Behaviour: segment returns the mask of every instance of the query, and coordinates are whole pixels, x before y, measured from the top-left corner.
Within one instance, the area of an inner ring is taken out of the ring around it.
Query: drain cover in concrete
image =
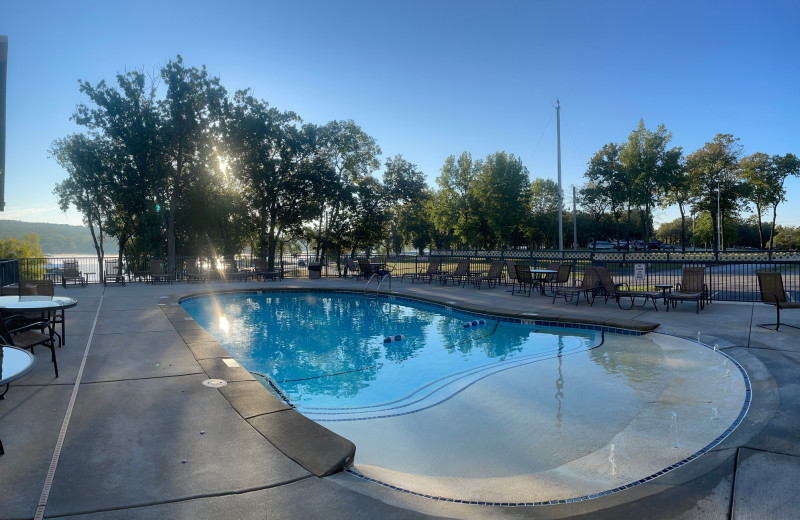
[[[212,388],[219,388],[223,387],[227,385],[227,381],[220,379],[209,379],[202,382],[203,385]]]

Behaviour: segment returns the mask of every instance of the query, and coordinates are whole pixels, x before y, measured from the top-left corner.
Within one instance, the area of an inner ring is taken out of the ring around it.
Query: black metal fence
[[[716,253],[703,251],[678,252],[615,252],[516,250],[487,251],[477,250],[436,250],[427,255],[371,256],[370,261],[385,262],[396,278],[406,273],[424,271],[431,257],[441,259],[443,270],[453,270],[460,259],[468,259],[471,263],[471,271],[487,270],[493,260],[510,261],[537,268],[543,268],[554,262],[572,264],[571,284],[579,284],[588,265],[604,265],[617,282],[627,283],[630,287],[653,289],[656,284],[676,285],[681,282],[682,270],[684,266],[702,266],[706,268],[706,281],[712,299],[723,301],[756,301],[760,299],[756,272],[763,269],[782,273],[787,292],[800,291],[800,253],[795,251],[776,251],[772,252],[746,251]],[[3,286],[16,283],[20,279],[37,279],[50,278],[60,284],[65,262],[77,261],[80,270],[89,283],[102,282],[102,271],[96,257],[48,257],[44,258],[13,260],[0,260],[0,278]],[[355,274],[347,271],[345,257],[331,258],[320,261],[310,254],[284,255],[274,263],[286,278],[305,278],[309,276],[309,265],[320,265],[322,277],[336,277]],[[163,258],[136,257],[123,259],[123,271],[128,281],[148,281],[152,259],[158,261],[166,268],[168,262]],[[225,279],[225,270],[231,268],[222,258],[200,259],[198,263],[209,279]],[[187,264],[195,261],[195,257],[179,256],[170,274],[175,281],[185,280]],[[237,255],[234,260],[237,269],[242,272],[255,272],[255,258],[248,255]]]

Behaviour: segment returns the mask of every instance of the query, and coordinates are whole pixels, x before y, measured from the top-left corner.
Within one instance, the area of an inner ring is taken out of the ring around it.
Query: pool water
[[[266,376],[289,403],[318,420],[332,419],[345,414],[349,419],[401,413],[430,406],[448,398],[480,378],[515,365],[585,351],[602,343],[600,332],[538,327],[483,318],[429,304],[384,300],[369,300],[360,295],[328,294],[254,293],[218,296],[213,299],[191,299],[183,303],[184,308],[248,370]]]
[[[264,382],[303,414],[355,443],[357,450],[355,471],[359,476],[415,494],[470,503],[545,504],[553,500],[589,499],[647,482],[702,455],[720,443],[741,421],[749,406],[750,390],[746,372],[723,352],[697,342],[656,333],[636,337],[575,328],[553,328],[480,317],[441,306],[396,298],[366,299],[361,294],[268,292],[227,294],[183,300],[182,305],[195,320],[215,337],[247,370],[264,376]]]

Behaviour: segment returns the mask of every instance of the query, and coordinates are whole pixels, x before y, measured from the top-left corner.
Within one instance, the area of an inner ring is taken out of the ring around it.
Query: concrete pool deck
[[[753,391],[751,409],[738,429],[709,453],[657,479],[627,490],[584,502],[534,507],[489,507],[436,501],[386,488],[345,473],[317,477],[345,462],[349,447],[346,440],[318,431],[261,391],[241,367],[227,366],[227,353],[168,304],[174,296],[220,290],[288,288],[363,289],[364,282],[326,279],[256,283],[145,285],[71,287],[56,294],[77,297],[79,306],[66,311],[67,344],[57,351],[60,377],[55,379],[46,349],[38,349],[35,371],[12,383],[5,400],[0,401],[0,435],[7,453],[0,457],[0,519],[34,518],[38,512],[45,518],[123,519],[128,518],[488,518],[792,518],[800,509],[800,496],[795,492],[800,466],[800,330],[768,331],[755,324],[774,322],[774,309],[758,303],[713,303],[696,315],[692,304],[680,305],[676,311],[620,310],[613,302],[575,305],[538,296],[513,296],[502,287],[480,289],[393,282],[393,292],[492,312],[517,313],[648,328],[660,323],[657,331],[716,344],[748,371]],[[226,379],[229,386],[217,390],[200,384],[210,378]],[[800,313],[784,312],[785,323],[800,324]]]

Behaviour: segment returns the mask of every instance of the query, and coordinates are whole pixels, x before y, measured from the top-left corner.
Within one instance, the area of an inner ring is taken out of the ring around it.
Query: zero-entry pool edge
[[[456,499],[443,496],[429,495],[406,489],[365,476],[352,468],[355,445],[352,453],[342,457],[329,469],[322,471],[311,471],[320,476],[326,476],[343,470],[356,477],[399,492],[439,501],[472,505],[515,507],[553,505],[580,502],[617,493],[651,481],[685,465],[718,446],[743,420],[749,408],[751,400],[751,388],[749,379],[743,367],[726,353],[719,351],[741,372],[746,389],[743,406],[737,418],[728,429],[699,451],[659,471],[638,480],[601,492],[566,499],[532,502],[498,502]],[[423,302],[445,309],[453,309],[478,317],[486,317],[497,320],[531,325],[591,330],[627,335],[643,335],[656,329],[658,324],[630,320],[600,319],[583,320],[574,317],[569,320],[561,316],[528,313],[490,312],[480,307],[466,305],[462,302],[442,302],[436,300],[388,293],[385,298],[395,301]],[[180,309],[182,320],[171,320],[174,324],[186,321],[199,328],[182,308],[179,303],[188,299],[223,294],[321,293],[361,295],[360,291],[342,290],[278,288],[273,290],[255,290],[207,291],[167,298],[159,303],[166,311],[167,306]],[[313,447],[302,441],[302,446],[280,446],[274,442],[285,454],[302,465],[295,456],[297,451],[324,452],[346,440],[312,421],[305,420],[328,432],[333,437],[326,440],[323,434],[320,445]],[[295,439],[310,439],[305,435],[288,434],[295,443]],[[710,349],[709,345],[693,340],[688,340]],[[295,427],[308,427],[291,420]],[[287,408],[290,412],[304,418],[300,413]],[[268,397],[280,401],[272,395],[267,393]],[[272,442],[271,437],[264,435]]]

